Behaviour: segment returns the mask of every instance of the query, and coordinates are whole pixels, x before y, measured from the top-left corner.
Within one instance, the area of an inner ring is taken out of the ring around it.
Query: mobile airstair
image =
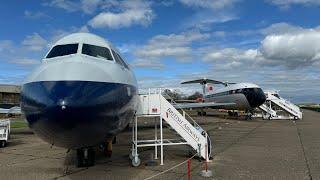
[[[3,119],[5,120],[0,120],[0,148],[5,147],[7,144],[9,138],[10,132],[10,120],[8,119]]]
[[[258,108],[262,110],[262,117],[265,119],[296,119],[294,120],[302,119],[302,112],[299,107],[287,100],[279,96],[279,92],[277,91],[265,91],[266,98],[267,98],[265,103]]]
[[[209,135],[188,115],[185,111],[181,110],[181,114],[162,94],[160,88],[151,93],[151,90],[146,94],[139,95],[140,104],[138,109],[136,115],[132,128],[132,148],[130,156],[133,166],[140,166],[140,161],[138,152],[138,148],[143,147],[155,147],[154,158],[157,159],[158,157],[158,148],[160,148],[160,165],[163,165],[163,147],[171,145],[188,145],[197,152],[198,156],[204,159],[208,160],[211,155],[211,141]],[[154,118],[156,122],[155,123],[155,132],[154,139],[146,140],[138,140],[138,119],[142,117],[147,118]],[[178,139],[163,139],[163,127],[164,123],[177,134],[181,137]],[[159,123],[158,125],[157,120]]]

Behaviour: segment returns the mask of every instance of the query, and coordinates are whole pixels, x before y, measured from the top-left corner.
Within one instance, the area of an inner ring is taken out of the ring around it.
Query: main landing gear
[[[238,112],[230,111],[228,111],[228,115],[232,117],[238,117],[239,116]]]
[[[202,110],[200,111],[198,111],[198,116],[206,116],[206,111]]]
[[[250,111],[246,113],[245,120],[252,120],[252,115],[254,114]]]
[[[77,149],[77,167],[87,167],[94,166],[95,162],[95,152],[93,148],[91,147],[87,147],[89,148],[83,148]]]

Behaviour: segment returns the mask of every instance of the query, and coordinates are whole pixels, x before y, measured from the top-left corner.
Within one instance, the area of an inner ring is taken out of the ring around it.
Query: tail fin
[[[205,94],[212,93],[214,92],[214,88],[213,84],[209,83],[204,86],[206,86],[205,90]]]
[[[213,91],[213,87],[212,84],[223,84],[224,86],[228,86],[230,84],[236,84],[234,83],[224,82],[210,79],[204,78],[200,78],[202,79],[199,79],[188,81],[181,82],[181,84],[193,84],[198,83],[202,85],[203,91],[203,95],[204,95],[208,92],[209,92],[211,91],[207,91],[207,84],[210,83],[212,87],[212,91]]]

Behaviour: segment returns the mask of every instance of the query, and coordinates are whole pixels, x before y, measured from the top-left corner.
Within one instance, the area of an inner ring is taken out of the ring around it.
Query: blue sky
[[[90,32],[101,36],[107,39],[117,46],[135,71],[141,88],[158,87],[165,87],[177,90],[189,94],[200,89],[198,85],[187,86],[178,84],[183,80],[188,80],[203,77],[232,82],[251,82],[256,83],[265,89],[277,89],[285,97],[295,102],[320,102],[320,25],[320,0],[314,0],[198,0],[124,0],[120,1],[112,0],[51,0],[43,1],[35,0],[23,1],[13,0],[0,4],[0,84],[21,84],[26,76],[38,65],[50,46],[58,39],[68,34],[76,32]]]

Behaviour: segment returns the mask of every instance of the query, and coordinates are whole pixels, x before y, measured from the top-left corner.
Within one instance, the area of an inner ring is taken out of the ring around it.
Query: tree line
[[[184,94],[177,91],[173,91],[169,89],[165,89],[164,91],[164,95],[165,94],[169,96],[174,100],[195,100],[199,98],[202,98],[203,97],[201,93],[197,91],[191,95],[188,95],[190,96]]]

